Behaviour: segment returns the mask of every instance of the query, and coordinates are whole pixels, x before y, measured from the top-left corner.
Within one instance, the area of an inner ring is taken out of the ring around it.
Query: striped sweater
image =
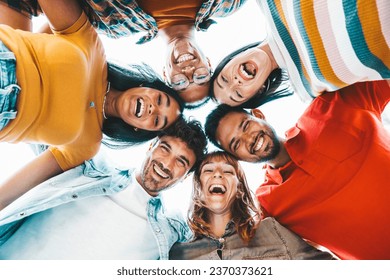
[[[386,0],[286,0],[256,0],[263,12],[267,24],[269,45],[279,66],[287,70],[294,90],[304,100],[310,100],[325,91],[334,91],[338,89],[357,82],[373,80],[390,79],[390,1]]]

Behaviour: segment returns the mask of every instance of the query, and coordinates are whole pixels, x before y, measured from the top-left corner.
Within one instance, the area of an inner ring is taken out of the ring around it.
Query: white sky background
[[[265,30],[260,10],[254,0],[249,0],[242,8],[234,14],[225,18],[214,18],[218,23],[211,26],[207,32],[196,32],[196,38],[198,44],[209,58],[213,67],[217,65],[221,59],[234,50],[246,44],[265,39]],[[114,40],[101,36],[105,46],[108,59],[114,59],[121,63],[137,63],[144,62],[150,65],[161,75],[165,59],[166,50],[162,39],[158,37],[142,46],[134,44],[142,34],[133,36]],[[301,102],[295,95],[269,103],[261,107],[268,121],[272,124],[279,135],[284,136],[284,132],[294,124],[307,105]],[[0,182],[34,157],[33,153],[26,144],[14,144],[0,143]],[[139,167],[144,158],[150,143],[123,150],[110,150],[102,146],[108,156],[117,165],[132,167]],[[187,209],[192,187],[192,176],[189,176],[184,182],[165,192],[166,202],[167,207],[177,207],[185,213]],[[242,163],[247,175],[248,182],[252,190],[256,189],[263,180],[262,164],[256,164]],[[210,102],[199,109],[186,111],[186,116],[192,116],[204,123],[205,118],[216,104]],[[209,150],[215,150],[214,146],[209,143]]]

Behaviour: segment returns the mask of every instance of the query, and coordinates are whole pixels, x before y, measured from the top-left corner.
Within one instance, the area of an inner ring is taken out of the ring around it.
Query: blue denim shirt
[[[79,166],[50,179],[36,187],[19,198],[0,212],[0,245],[6,242],[18,228],[30,215],[79,199],[87,198],[92,196],[109,195],[119,192],[131,185],[134,178],[134,170],[122,170],[115,168],[110,168],[100,155],[92,159]],[[180,215],[172,215],[168,217],[165,213],[161,197],[151,197],[146,208],[148,220],[156,240],[158,244],[160,259],[168,259],[169,251],[172,246],[175,242],[182,242],[189,239],[191,234],[187,225]]]

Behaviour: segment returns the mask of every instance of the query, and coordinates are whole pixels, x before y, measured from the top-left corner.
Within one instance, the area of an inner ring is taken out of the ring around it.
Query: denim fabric
[[[170,252],[170,259],[175,259],[190,260],[194,259],[213,260],[289,260],[301,260],[305,259],[316,260],[330,260],[335,258],[330,253],[318,250],[307,243],[301,238],[281,225],[273,218],[268,217],[262,221],[254,236],[248,244],[244,242],[235,231],[233,223],[228,224],[225,233],[221,238],[217,239],[208,236],[204,236],[187,243],[176,243],[172,248]]]
[[[111,195],[121,191],[127,188],[133,187],[136,182],[134,174],[134,170],[121,170],[111,167],[112,165],[105,161],[104,154],[100,153],[92,159],[79,166],[52,178],[34,188],[16,200],[0,212],[0,246],[5,243],[25,220],[35,213],[41,212],[69,202],[94,196]],[[169,251],[176,241],[182,242],[191,238],[191,234],[187,224],[181,216],[166,213],[163,206],[161,196],[151,197],[145,207],[149,224],[154,236],[158,243],[159,253],[159,258],[164,260],[168,259]],[[133,230],[137,230],[136,224]]]
[[[15,118],[17,113],[16,108],[17,98],[20,88],[17,84],[16,73],[16,60],[14,55],[0,40],[0,131],[9,123],[9,121]]]

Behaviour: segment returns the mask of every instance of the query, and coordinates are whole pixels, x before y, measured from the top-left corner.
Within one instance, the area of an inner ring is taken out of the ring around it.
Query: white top
[[[96,259],[159,259],[158,245],[147,220],[146,211],[147,204],[150,197],[135,179],[133,183],[124,190],[112,196],[102,196],[92,197],[68,203],[36,214],[30,217],[21,227],[2,247],[0,253],[0,259]]]

